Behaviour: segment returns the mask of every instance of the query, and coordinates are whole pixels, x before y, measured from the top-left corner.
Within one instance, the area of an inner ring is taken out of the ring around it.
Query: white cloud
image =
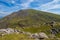
[[[14,0],[10,2],[14,4],[16,2]]]
[[[60,0],[54,0],[52,1],[47,3],[40,6],[39,8],[42,10],[46,11],[51,9],[60,8],[60,4],[57,3],[60,1]]]
[[[8,12],[0,11],[0,16],[5,16],[11,13]]]
[[[23,8],[24,9],[28,8],[30,3],[34,1],[35,0],[29,0],[25,3],[22,3],[21,5]]]

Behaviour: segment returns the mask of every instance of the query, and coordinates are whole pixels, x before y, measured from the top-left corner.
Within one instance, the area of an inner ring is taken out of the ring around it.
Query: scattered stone
[[[33,35],[32,33],[31,38],[35,38],[33,39],[38,38],[38,34],[36,33],[34,34]]]
[[[55,34],[59,33],[57,29],[53,28],[52,27],[51,32],[53,34]]]
[[[11,34],[9,33],[14,33],[14,30],[10,28],[5,29],[6,31],[6,33]]]
[[[45,33],[41,32],[40,34],[39,32],[39,38],[48,38],[48,37]]]
[[[31,35],[31,39],[32,38],[39,40],[42,40],[46,38],[48,39],[48,37],[45,33],[41,32],[42,33],[36,33]]]

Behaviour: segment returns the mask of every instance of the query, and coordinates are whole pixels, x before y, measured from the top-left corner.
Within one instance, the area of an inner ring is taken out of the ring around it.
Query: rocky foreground
[[[56,36],[53,34],[48,35],[45,33],[44,32],[36,33],[25,32],[20,30],[9,28],[5,28],[7,29],[0,29],[0,35],[1,37],[7,34],[9,34],[7,35],[15,33],[18,34],[24,34],[28,36],[28,38],[31,38],[37,40],[50,39],[48,38],[54,39],[55,38],[58,40],[60,40],[60,38],[56,38]]]

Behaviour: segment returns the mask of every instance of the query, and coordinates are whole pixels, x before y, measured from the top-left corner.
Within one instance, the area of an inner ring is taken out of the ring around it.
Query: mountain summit
[[[58,15],[51,13],[41,11],[32,9],[24,9],[26,10],[21,10],[17,12],[15,12],[5,17],[0,20],[0,28],[13,27],[25,27],[29,26],[38,25],[48,22],[52,21],[59,22],[60,22],[60,15]]]

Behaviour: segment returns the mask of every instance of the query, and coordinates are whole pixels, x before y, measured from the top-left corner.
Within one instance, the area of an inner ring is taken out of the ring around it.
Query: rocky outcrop
[[[5,33],[9,34],[14,32],[14,30],[10,28],[6,28],[8,29],[0,29],[0,33]]]
[[[33,34],[29,32],[25,32],[23,31],[10,28],[6,28],[8,29],[0,29],[0,33],[2,33],[1,36],[5,36],[3,35],[8,34],[14,33],[21,34],[19,33],[25,34],[29,36],[29,38],[37,39],[41,39],[48,38],[48,37],[44,32],[36,33]]]
[[[48,36],[43,32],[39,32],[41,33],[36,33],[31,35],[31,38],[37,39],[41,40],[47,38],[48,40]]]

